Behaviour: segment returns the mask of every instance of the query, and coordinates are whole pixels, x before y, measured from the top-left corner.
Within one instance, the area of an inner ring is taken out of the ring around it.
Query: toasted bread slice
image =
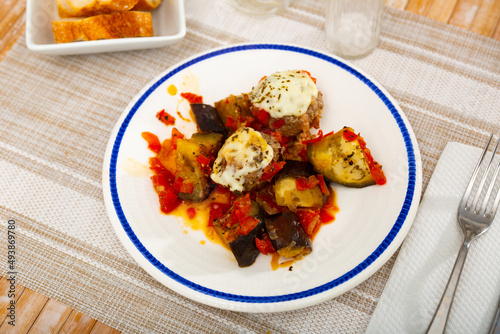
[[[71,9],[76,15],[78,17],[88,16],[92,15],[96,8],[98,4],[98,0],[66,0],[68,5]]]
[[[78,16],[78,12],[74,11],[69,5],[67,1],[68,0],[56,0],[57,10],[58,8],[58,13],[60,18],[76,17]]]
[[[139,11],[148,11],[152,10],[156,8],[161,4],[162,0],[139,0],[132,10]]]
[[[128,12],[107,14],[99,15],[79,20],[57,20],[51,22],[53,34],[56,43],[65,43],[77,41],[87,41],[103,39],[108,39],[130,37],[149,37],[153,36],[153,29],[151,15],[149,12],[145,12],[130,11]]]
[[[132,8],[136,5],[139,0],[97,0],[96,12],[97,11],[102,13],[121,12],[132,10]],[[68,0],[71,1],[76,1],[74,0]]]
[[[103,14],[108,14],[116,12],[123,12],[131,10],[136,5],[139,0],[56,0],[56,2],[60,18],[77,17],[88,17]]]

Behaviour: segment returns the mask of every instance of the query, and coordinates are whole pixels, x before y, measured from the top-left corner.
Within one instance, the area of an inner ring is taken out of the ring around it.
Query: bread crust
[[[59,17],[62,18],[77,17],[78,15],[78,13],[71,8],[67,2],[67,0],[56,0],[56,3],[58,11]]]
[[[116,12],[124,12],[132,10],[139,0],[55,0],[60,18],[79,17],[87,17],[105,14],[110,14]],[[147,0],[147,2],[155,0]]]
[[[151,16],[150,12],[127,11],[129,12],[106,14],[98,15],[78,20],[60,20],[52,21],[52,29],[54,37],[56,43],[66,43],[78,41],[87,41],[105,39],[132,37],[153,37],[153,28]]]
[[[132,10],[139,11],[148,11],[152,10],[156,8],[160,5],[162,0],[139,0]]]

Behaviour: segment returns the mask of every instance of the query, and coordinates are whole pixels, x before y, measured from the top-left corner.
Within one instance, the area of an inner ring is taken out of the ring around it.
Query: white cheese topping
[[[214,182],[229,187],[231,191],[242,191],[248,175],[254,172],[265,168],[272,160],[274,153],[272,148],[265,140],[260,133],[250,128],[243,127],[239,129],[227,139],[219,151],[217,158],[214,163],[213,170],[211,177]]]
[[[257,107],[266,111],[274,118],[282,118],[285,116],[300,116],[306,113],[308,108],[311,103],[312,98],[318,96],[318,91],[316,85],[306,71],[285,71],[277,72],[267,77],[263,80],[254,88],[250,94],[252,104]]]

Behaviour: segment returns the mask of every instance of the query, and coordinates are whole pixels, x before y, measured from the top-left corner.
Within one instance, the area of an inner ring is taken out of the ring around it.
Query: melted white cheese
[[[257,107],[266,111],[274,118],[282,118],[285,116],[293,116],[297,117],[306,113],[313,97],[316,98],[318,95],[318,91],[314,82],[308,74],[304,71],[281,71],[273,74],[267,77],[263,80],[254,88],[250,94],[252,104]]]
[[[243,127],[239,129],[227,139],[219,151],[217,158],[214,163],[213,170],[211,177],[214,182],[229,187],[231,191],[242,191],[246,182],[246,177],[250,174],[266,167],[272,160],[274,153],[272,148],[265,140],[260,133],[250,128]]]

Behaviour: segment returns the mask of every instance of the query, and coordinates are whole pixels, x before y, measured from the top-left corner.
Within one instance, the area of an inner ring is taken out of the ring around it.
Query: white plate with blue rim
[[[167,69],[141,90],[124,111],[113,130],[107,147],[103,169],[104,198],[111,222],[121,242],[138,264],[157,280],[178,293],[195,301],[223,309],[247,312],[275,312],[297,309],[317,304],[343,294],[363,282],[378,270],[397,250],[411,227],[418,207],[422,188],[421,159],[415,136],[407,119],[395,100],[370,76],[339,58],[300,46],[269,44],[244,44],[212,50],[195,56]],[[151,183],[147,160],[153,155],[140,135],[145,131],[157,134],[161,140],[169,138],[172,130],[154,118],[157,112],[163,109],[175,116],[179,112],[175,126],[188,137],[196,131],[196,125],[190,120],[188,103],[179,96],[182,91],[203,95],[204,103],[211,104],[233,94],[249,92],[263,76],[279,71],[292,69],[308,70],[317,80],[317,87],[323,93],[324,107],[320,126],[324,133],[340,130],[344,126],[349,126],[362,135],[376,160],[382,164],[388,181],[385,185],[354,189],[333,184],[339,209],[334,222],[323,226],[313,242],[313,252],[293,265],[293,271],[288,268],[271,269],[270,257],[261,255],[251,267],[239,268],[231,253],[224,247],[207,239],[203,231],[189,229],[182,219],[160,213],[157,196]]]

